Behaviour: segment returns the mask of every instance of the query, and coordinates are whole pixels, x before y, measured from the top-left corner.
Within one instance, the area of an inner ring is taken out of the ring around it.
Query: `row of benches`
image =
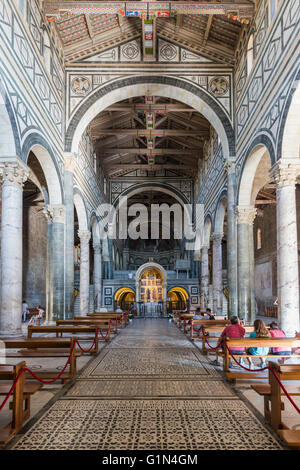
[[[282,420],[281,413],[284,408],[282,400],[284,393],[274,375],[269,369],[267,375],[260,372],[255,372],[233,371],[230,367],[231,357],[230,352],[230,348],[238,348],[246,351],[250,347],[269,347],[267,348],[279,347],[289,350],[294,351],[300,348],[300,335],[293,338],[255,338],[251,337],[237,338],[226,338],[226,343],[229,348],[219,348],[216,350],[210,348],[207,343],[214,339],[217,345],[221,333],[231,321],[225,319],[209,320],[193,320],[193,314],[178,314],[174,316],[174,321],[180,329],[189,334],[191,341],[202,340],[202,352],[205,354],[216,354],[223,357],[223,370],[227,380],[234,382],[238,379],[268,379],[269,384],[254,384],[251,386],[255,392],[264,397],[264,413],[266,421],[276,430],[288,445],[294,447],[300,447],[300,430],[291,430]],[[269,365],[277,374],[280,380],[291,380],[300,381],[300,364],[286,365],[280,365],[270,360]],[[300,385],[289,385],[285,387],[291,396],[300,396]],[[254,356],[246,353],[246,352],[243,354],[233,354],[236,359]],[[300,354],[293,354],[292,353],[279,357],[281,358],[300,357]],[[246,334],[254,331],[254,326],[245,326]],[[254,357],[271,358],[274,360],[275,356],[271,354]]]
[[[27,338],[14,339],[14,338],[1,339],[5,348],[5,358],[33,358],[37,357],[48,358],[70,358],[68,367],[60,377],[61,382],[65,383],[73,378],[77,369],[76,360],[85,353],[75,345],[75,340],[93,340],[94,345],[88,354],[96,354],[98,350],[98,341],[104,341],[108,342],[111,338],[111,333],[117,333],[119,328],[124,328],[128,323],[128,317],[126,313],[116,313],[112,312],[90,314],[85,317],[78,317],[68,320],[57,320],[56,325],[28,326]],[[29,383],[25,381],[32,378],[31,374],[27,372],[22,374],[12,395],[10,406],[12,413],[12,419],[8,426],[0,430],[0,443],[4,445],[13,435],[18,432],[30,414],[30,397],[43,386],[39,383]],[[0,385],[0,396],[6,396],[19,373],[22,368],[26,367],[26,362],[23,360],[16,365],[0,364],[0,381],[8,382]],[[44,380],[53,380],[58,374],[54,372],[39,372],[38,376]],[[56,337],[32,337],[37,335],[55,333]],[[103,333],[95,337],[96,332],[100,327]],[[73,337],[64,335],[76,335]],[[90,336],[81,336],[87,334]]]

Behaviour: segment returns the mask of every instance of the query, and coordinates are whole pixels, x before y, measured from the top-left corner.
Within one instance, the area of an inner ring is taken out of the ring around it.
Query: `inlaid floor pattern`
[[[224,382],[222,375],[217,372],[206,357],[169,321],[164,319],[136,319],[97,355],[79,375],[74,385],[36,420],[29,430],[15,440],[11,449],[21,450],[108,449],[133,450],[137,449],[198,450],[206,449],[277,450],[282,448],[276,436],[266,428],[244,401],[239,398],[231,387]]]

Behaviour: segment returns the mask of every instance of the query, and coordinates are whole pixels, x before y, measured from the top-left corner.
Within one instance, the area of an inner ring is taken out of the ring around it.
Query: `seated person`
[[[118,305],[115,311],[117,313],[122,313],[123,311],[120,307],[119,305]]]
[[[243,326],[242,325],[242,321],[236,316],[234,316],[230,318],[231,325],[226,326],[221,335],[219,340],[219,344],[225,337],[232,338],[243,338],[245,334],[245,330]],[[244,354],[245,352],[244,348],[235,347],[231,347],[229,350],[233,355],[236,354]],[[245,365],[245,364],[241,357],[240,362],[241,365]],[[216,364],[219,365],[218,356],[217,356],[216,360]],[[221,348],[225,349],[225,345],[223,343]],[[232,363],[230,361],[229,367],[232,367]]]
[[[265,324],[262,320],[258,319],[257,318],[254,322],[254,329],[255,331],[250,333],[250,337],[265,338],[271,337],[271,336]],[[247,349],[247,353],[252,355],[255,356],[266,355],[270,352],[268,347],[251,347]],[[260,367],[262,368],[266,367],[266,363],[264,359],[260,358],[261,362],[260,363]],[[251,358],[248,358],[249,365],[252,370],[254,366],[254,365]]]
[[[279,328],[278,323],[274,321],[269,325],[270,327],[270,333],[271,337],[276,337],[274,338],[283,337],[287,336],[283,333],[285,332],[280,329]],[[286,348],[274,347],[276,348],[271,348],[270,353],[276,355],[287,355],[291,354],[291,350]],[[283,357],[279,362],[280,364],[284,364],[285,360]]]
[[[206,319],[211,320],[215,320],[215,316],[211,313],[211,309],[209,308],[207,308],[206,311],[205,316],[204,314],[205,318]]]
[[[198,307],[196,310],[194,317],[193,315],[193,320],[203,320],[204,318],[201,312],[201,309]],[[198,331],[199,329],[200,331],[201,325],[195,325],[194,324],[193,329]]]

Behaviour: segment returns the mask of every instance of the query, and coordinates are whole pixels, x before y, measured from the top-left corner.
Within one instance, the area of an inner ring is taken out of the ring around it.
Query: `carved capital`
[[[83,244],[88,244],[91,237],[91,232],[88,230],[78,230],[78,235],[80,239],[80,243]]]
[[[288,186],[295,186],[297,177],[300,173],[300,162],[296,159],[281,159],[273,165],[273,166],[270,170],[270,176],[272,181],[276,184],[277,188]]]
[[[6,158],[0,158],[0,174],[2,178],[2,185],[12,185],[17,187],[22,188],[25,182],[29,177],[30,171],[29,167],[18,157],[10,157]]]
[[[215,244],[219,244],[221,243],[224,236],[224,233],[213,233],[211,237],[211,239]]]
[[[48,205],[47,210],[48,214],[50,214],[47,216],[52,218],[53,223],[64,223],[65,221],[65,206],[63,205]]]
[[[235,208],[235,212],[237,217],[237,223],[240,224],[244,224],[253,225],[257,213],[257,209],[253,206],[238,206]]]
[[[64,170],[67,171],[74,173],[76,165],[76,160],[74,154],[70,152],[71,153],[66,153],[68,152],[64,153]]]
[[[235,162],[231,160],[226,160],[224,166],[224,168],[228,175],[229,174],[233,174],[235,173],[236,165],[235,167]]]

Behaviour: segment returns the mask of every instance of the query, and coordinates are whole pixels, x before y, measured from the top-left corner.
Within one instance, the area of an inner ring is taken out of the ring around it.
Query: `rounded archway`
[[[232,126],[228,117],[219,104],[212,96],[203,89],[181,79],[170,77],[161,77],[153,76],[149,77],[141,76],[137,76],[124,79],[116,80],[108,86],[104,86],[96,91],[85,100],[73,117],[70,122],[66,136],[66,151],[72,151],[76,152],[82,135],[89,123],[102,111],[109,106],[123,99],[146,95],[151,96],[159,95],[167,98],[179,100],[200,112],[211,124],[216,130],[222,143],[224,157],[227,158],[234,152],[234,132]]]
[[[115,292],[114,299],[114,305],[115,309],[118,305],[123,311],[129,311],[133,303],[134,305],[136,301],[136,295],[133,289],[128,287],[124,287],[119,289]]]
[[[168,295],[168,311],[180,310],[184,310],[188,308],[189,302],[189,295],[186,289],[180,286],[175,286],[168,290],[167,297]]]

